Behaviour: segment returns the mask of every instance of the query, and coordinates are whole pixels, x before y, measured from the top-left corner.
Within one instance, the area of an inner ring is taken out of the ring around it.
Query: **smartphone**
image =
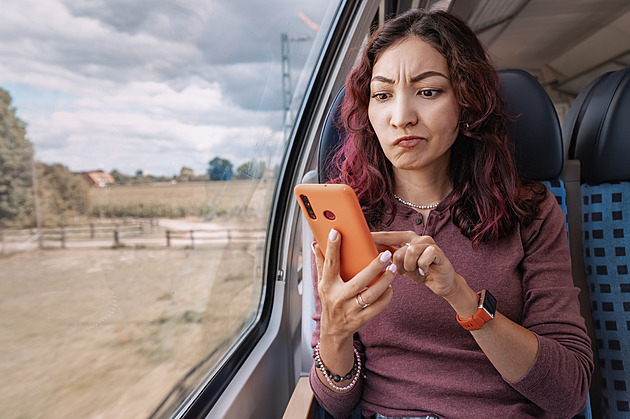
[[[294,189],[294,193],[313,234],[323,253],[325,254],[329,232],[333,228],[339,232],[341,237],[340,264],[340,274],[343,281],[348,281],[369,264],[378,254],[377,249],[355,193],[350,186],[343,184],[299,184]]]

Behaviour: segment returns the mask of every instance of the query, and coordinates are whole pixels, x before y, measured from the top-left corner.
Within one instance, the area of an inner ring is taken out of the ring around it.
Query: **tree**
[[[137,169],[139,170],[136,170],[135,176],[130,179],[130,183],[134,185],[141,185],[150,183],[153,179],[150,175],[144,175],[144,171],[141,169]]]
[[[28,223],[33,211],[32,169],[34,149],[33,145],[26,137],[26,124],[16,116],[15,108],[11,106],[12,98],[6,90],[0,88],[0,220],[13,220]]]
[[[215,157],[213,160],[209,161],[208,166],[207,172],[211,181],[226,180],[230,180],[233,175],[233,165],[229,160],[218,157]]]
[[[185,166],[183,166],[180,171],[179,180],[179,181],[184,182],[194,181],[195,179],[195,175],[193,169]]]
[[[89,195],[87,183],[81,175],[73,173],[65,166],[59,163],[48,165],[44,163],[38,162],[37,165],[39,184],[39,195],[41,198],[41,213],[43,222],[49,224],[64,224],[73,217],[79,215],[87,214],[89,206]]]
[[[110,173],[114,179],[117,185],[122,185],[126,184],[130,181],[131,177],[121,172],[117,169],[113,169]]]
[[[263,175],[266,170],[266,165],[263,161],[259,161],[254,159],[241,164],[236,171],[236,179],[260,179]]]

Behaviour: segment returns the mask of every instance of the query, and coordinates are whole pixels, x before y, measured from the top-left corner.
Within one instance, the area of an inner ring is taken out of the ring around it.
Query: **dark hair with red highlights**
[[[406,38],[415,36],[428,43],[445,57],[450,73],[450,80],[460,107],[460,132],[451,149],[449,172],[454,189],[450,206],[452,219],[465,236],[476,243],[496,240],[513,229],[518,222],[527,224],[536,217],[539,202],[544,198],[544,185],[523,180],[518,173],[508,137],[508,117],[504,114],[497,73],[487,56],[486,51],[472,31],[465,23],[447,12],[414,9],[388,21],[371,36],[363,50],[359,61],[347,77],[345,95],[341,110],[344,139],[332,162],[332,182],[348,184],[355,189],[369,224],[373,227],[385,226],[395,217],[393,168],[382,150],[369,121],[368,110],[372,72],[375,62],[385,50]]]

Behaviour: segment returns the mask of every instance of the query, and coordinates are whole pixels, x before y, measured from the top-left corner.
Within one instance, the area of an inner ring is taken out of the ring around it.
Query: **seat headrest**
[[[521,70],[510,69],[498,71],[506,113],[514,119],[509,125],[510,137],[514,145],[516,163],[520,173],[526,178],[534,180],[548,180],[557,179],[562,172],[564,160],[561,128],[556,111],[547,93],[537,80],[530,74]]]
[[[573,154],[568,157],[580,160],[582,181],[589,184],[596,184],[625,181],[630,181],[630,166],[629,162],[630,154],[630,67],[600,76],[587,92],[588,100],[572,105],[572,112],[579,113],[573,126],[570,135],[574,145],[569,147]],[[573,110],[574,106],[579,109]]]
[[[575,159],[575,142],[580,123],[591,99],[592,99],[592,93],[596,90],[598,85],[613,72],[608,72],[598,77],[592,81],[584,88],[580,92],[569,109],[562,125],[563,142],[565,155],[565,159]]]
[[[563,153],[561,129],[555,109],[546,92],[536,79],[527,72],[519,70],[502,70],[498,72],[501,85],[501,92],[506,108],[506,113],[514,118],[510,126],[510,135],[514,145],[518,169],[524,177],[535,180],[548,180],[558,178],[563,168]],[[342,87],[335,98],[326,117],[320,140],[318,155],[318,173],[320,184],[329,180],[329,172],[328,163],[341,137],[339,130],[340,124],[340,108],[346,88]]]

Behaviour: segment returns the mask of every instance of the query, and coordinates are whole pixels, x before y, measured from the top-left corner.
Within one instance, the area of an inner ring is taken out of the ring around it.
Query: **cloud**
[[[156,37],[147,33],[125,33],[104,25],[100,21],[85,17],[75,16],[57,0],[24,0],[3,5],[3,23],[0,27],[0,55],[11,58],[2,64],[15,75],[20,70],[28,69],[41,75],[43,67],[53,71],[52,76],[66,76],[55,78],[63,80],[70,77],[70,82],[85,82],[91,79],[101,79],[113,82],[123,82],[130,79],[158,80],[164,78],[186,64],[198,52],[194,45]]]
[[[44,125],[55,127],[55,131],[48,134],[49,141],[38,148],[37,157],[45,161],[54,161],[56,157],[68,150],[72,152],[64,156],[63,162],[78,171],[105,167],[110,170],[114,168],[130,173],[143,168],[147,173],[162,174],[164,166],[171,169],[168,173],[175,174],[184,165],[191,167],[198,173],[204,173],[209,160],[218,155],[234,162],[241,162],[260,157],[277,165],[277,149],[283,142],[282,135],[264,126],[242,127],[229,127],[218,125],[188,125],[172,119],[158,120],[145,115],[126,113],[83,112],[57,112]]]
[[[117,169],[130,173],[140,169],[157,174],[175,174],[185,165],[203,173],[209,160],[217,155],[237,164],[257,156],[277,160],[281,154],[283,117],[280,34],[285,31],[295,37],[315,34],[298,14],[303,13],[314,22],[321,23],[325,4],[310,1],[306,10],[301,3],[287,0],[229,2],[190,0],[169,1],[139,0],[22,0],[3,4],[3,21],[0,27],[0,86],[9,89],[20,117],[28,123],[28,136],[36,145],[37,158],[47,162],[60,162],[77,171],[96,168]],[[312,44],[311,41],[291,43],[291,66],[294,86]]]

